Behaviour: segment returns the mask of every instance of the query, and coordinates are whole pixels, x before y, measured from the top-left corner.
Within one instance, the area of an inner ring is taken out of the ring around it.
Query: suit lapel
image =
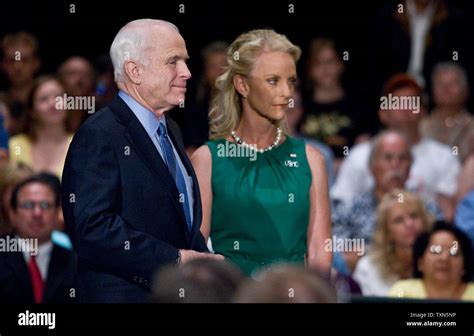
[[[43,302],[54,298],[56,292],[58,288],[61,284],[63,273],[64,264],[67,265],[67,260],[65,256],[59,247],[54,244],[52,249],[49,263],[43,296]]]
[[[26,291],[25,296],[31,297],[31,302],[34,302],[34,296],[30,277],[30,273],[25,260],[22,252],[16,252],[14,253],[9,253],[9,258],[8,258],[11,269],[12,268],[16,278],[19,280],[18,285]]]
[[[154,174],[159,181],[159,185],[163,187],[164,190],[168,190],[171,194],[172,202],[177,210],[185,226],[186,226],[186,221],[183,208],[179,202],[179,192],[167,167],[161,156],[141,123],[128,106],[120,97],[116,96],[110,105],[112,110],[115,112],[119,120],[127,126],[125,134],[126,137],[142,160]],[[189,234],[187,228],[185,227],[185,232],[189,240]],[[176,142],[174,142],[178,152],[179,146],[176,146]]]

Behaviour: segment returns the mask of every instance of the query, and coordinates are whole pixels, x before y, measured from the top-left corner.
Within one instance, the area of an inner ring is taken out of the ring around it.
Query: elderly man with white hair
[[[165,114],[184,100],[187,80],[191,77],[186,61],[188,57],[185,43],[176,26],[166,21],[144,19],[130,22],[119,31],[112,44],[110,52],[114,68],[115,80],[120,91],[110,105],[97,112],[84,123],[75,136],[69,149],[63,174],[62,202],[66,226],[78,255],[78,282],[77,295],[80,302],[130,303],[147,301],[154,272],[165,264],[183,264],[195,258],[223,259],[223,257],[209,253],[199,228],[201,223],[201,204],[199,188],[192,166],[183,148],[181,134],[176,124]]]

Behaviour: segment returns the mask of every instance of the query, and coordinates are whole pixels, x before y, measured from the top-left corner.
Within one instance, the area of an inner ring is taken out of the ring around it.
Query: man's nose
[[[43,208],[42,210],[41,207],[36,205],[35,206],[33,209],[33,215],[36,217],[41,216],[43,212]]]
[[[183,62],[182,68],[180,70],[180,77],[184,78],[186,80],[190,79],[192,75],[186,63]]]
[[[393,156],[390,161],[390,165],[392,168],[396,168],[400,167],[401,161],[402,161],[401,157],[397,156]]]

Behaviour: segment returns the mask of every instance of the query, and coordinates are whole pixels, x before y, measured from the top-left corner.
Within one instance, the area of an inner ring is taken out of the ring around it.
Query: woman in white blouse
[[[427,211],[422,200],[417,196],[407,191],[397,189],[386,194],[382,199],[377,210],[377,221],[371,250],[358,263],[352,276],[360,285],[363,295],[368,296],[386,296],[390,288],[397,280],[409,278],[413,275],[412,256],[412,247],[417,236],[421,233],[430,229],[434,220]]]

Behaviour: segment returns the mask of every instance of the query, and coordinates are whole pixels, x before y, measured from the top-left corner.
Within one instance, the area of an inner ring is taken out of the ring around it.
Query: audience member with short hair
[[[12,192],[11,203],[11,219],[15,235],[11,239],[33,240],[37,242],[28,244],[29,248],[21,251],[11,251],[7,253],[0,253],[0,303],[75,303],[75,289],[76,257],[74,253],[55,244],[51,240],[52,233],[56,226],[60,202],[60,197],[57,183],[51,181],[58,178],[42,174],[29,177],[16,185]]]
[[[414,279],[402,280],[395,283],[389,292],[390,296],[406,298],[424,298],[440,300],[461,300],[474,301],[474,283],[471,282],[473,267],[472,245],[465,233],[453,225],[438,221],[432,230],[419,236],[415,242],[413,250]]]
[[[316,271],[293,265],[286,265],[275,265],[265,269],[262,269],[253,276],[242,283],[235,296],[233,302],[236,303],[337,303],[337,297],[335,288],[318,273]]]
[[[152,298],[152,302],[159,303],[229,303],[238,286],[244,277],[240,270],[228,262],[212,260],[197,259],[178,267],[174,265],[169,265],[162,268],[157,272],[153,283]]]

